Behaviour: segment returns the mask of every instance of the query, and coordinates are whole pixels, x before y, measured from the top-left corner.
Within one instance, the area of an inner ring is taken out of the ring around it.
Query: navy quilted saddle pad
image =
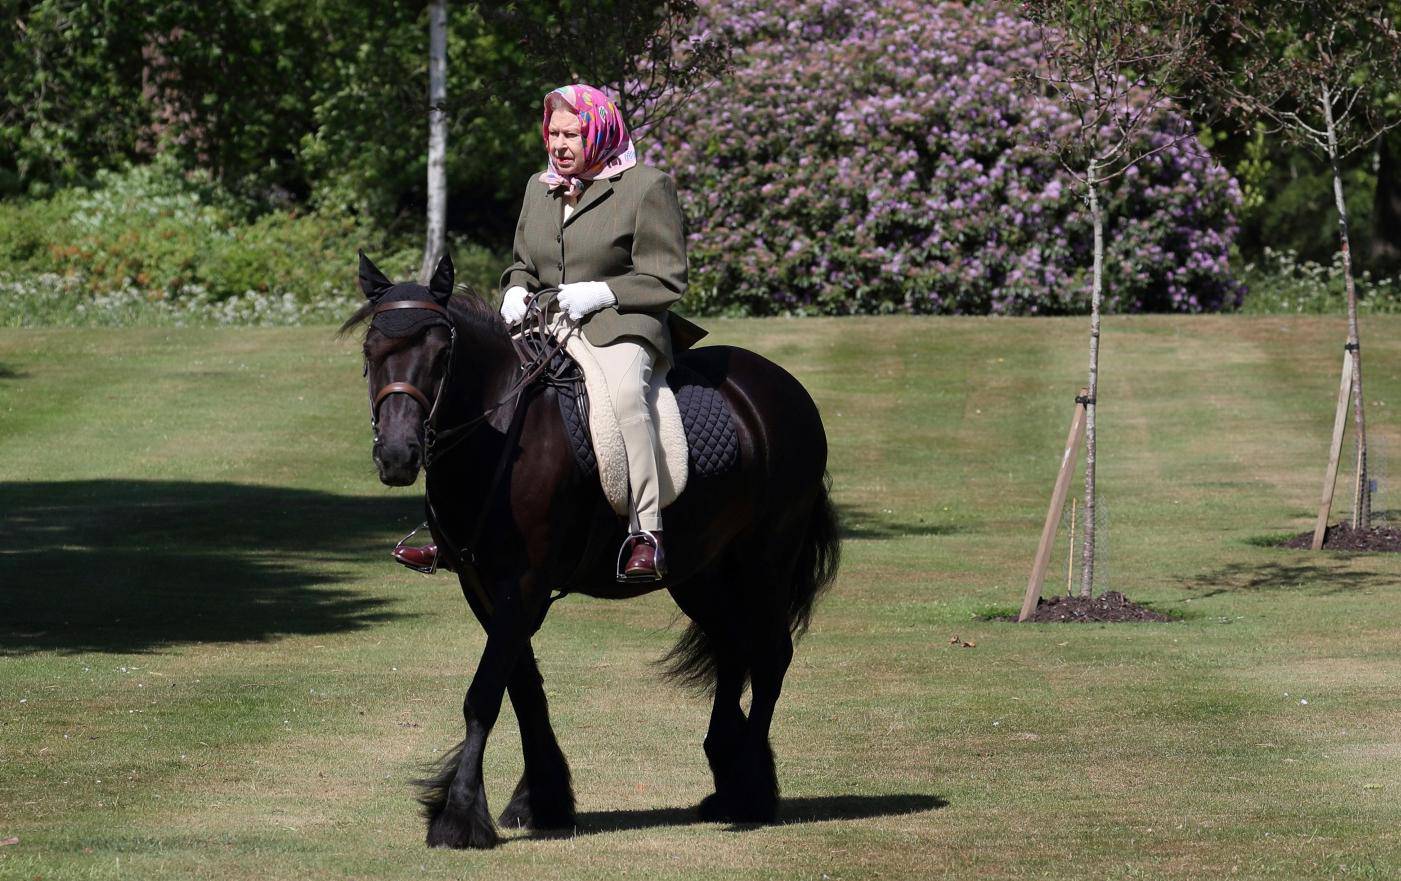
[[[738,436],[729,406],[721,394],[698,372],[682,365],[673,365],[667,373],[668,382],[675,395],[688,445],[690,478],[716,477],[729,472],[737,466],[739,454]],[[587,475],[597,473],[597,462],[588,427],[586,396],[581,383],[557,388],[559,407],[576,462]],[[575,391],[586,399],[578,400]]]

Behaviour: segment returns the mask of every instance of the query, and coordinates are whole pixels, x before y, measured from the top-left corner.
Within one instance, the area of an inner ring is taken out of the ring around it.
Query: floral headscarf
[[[546,145],[550,168],[537,178],[550,189],[563,188],[564,195],[575,196],[581,191],[580,181],[589,181],[601,177],[609,177],[637,165],[636,151],[621,113],[614,102],[602,91],[589,85],[575,84],[557,88],[546,95],[543,104],[542,136]],[[553,155],[549,154],[549,124],[552,113],[562,106],[578,115],[583,149],[580,165],[584,170],[572,176],[562,174],[557,170]]]

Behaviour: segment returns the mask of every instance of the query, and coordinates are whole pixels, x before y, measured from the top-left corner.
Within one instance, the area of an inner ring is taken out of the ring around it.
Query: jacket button
[[[558,264],[557,265],[558,270],[562,272],[564,268],[564,264],[562,262]]]
[[[558,244],[558,242],[562,242],[562,233],[557,233],[556,239]]]

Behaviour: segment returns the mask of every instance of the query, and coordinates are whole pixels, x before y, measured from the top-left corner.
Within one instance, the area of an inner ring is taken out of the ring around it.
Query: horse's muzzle
[[[409,486],[415,482],[422,463],[421,447],[418,443],[386,446],[382,444],[375,444],[373,457],[376,464],[381,482],[389,486]]]

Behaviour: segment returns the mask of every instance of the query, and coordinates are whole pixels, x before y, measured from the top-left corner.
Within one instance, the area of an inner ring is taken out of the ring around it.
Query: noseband
[[[370,404],[372,429],[375,443],[379,443],[378,416],[381,405],[389,397],[396,394],[408,395],[420,405],[423,411],[425,430],[429,427],[437,411],[438,404],[446,384],[447,371],[439,381],[432,400],[414,385],[405,381],[394,381],[387,384],[372,396]],[[447,362],[450,366],[456,338],[456,329],[446,308],[436,303],[416,300],[400,300],[376,305],[371,316],[371,322],[380,315],[391,311],[413,309],[438,313],[438,317],[425,326],[444,326],[448,328],[450,336]]]

